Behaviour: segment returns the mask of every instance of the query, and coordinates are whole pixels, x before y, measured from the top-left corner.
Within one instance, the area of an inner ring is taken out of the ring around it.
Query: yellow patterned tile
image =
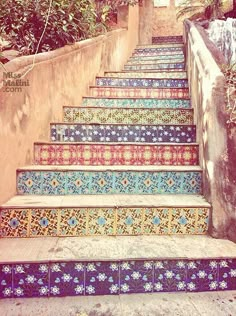
[[[31,213],[30,235],[33,237],[42,236],[57,236],[58,232],[58,209],[33,209]]]
[[[144,226],[143,233],[146,234],[168,234],[169,230],[169,216],[170,210],[168,209],[164,209],[153,208],[149,209],[145,209],[144,214]]]
[[[0,217],[0,232],[1,237],[27,237],[28,235],[29,219],[29,210],[27,209],[3,209],[5,210],[1,210]]]
[[[59,232],[59,236],[82,236],[86,235],[87,229],[87,209],[61,209],[60,212],[60,221]]]
[[[171,224],[170,233],[175,234],[192,234],[196,233],[195,231],[196,215],[197,209],[191,208],[175,208],[177,209],[172,209],[171,214]]]
[[[100,208],[98,209],[89,209],[88,212],[88,235],[114,235],[115,233],[115,211],[114,209]]]
[[[208,231],[209,217],[209,209],[205,208],[199,208],[198,211],[196,223],[196,233],[203,234],[207,232]]]
[[[143,220],[143,210],[145,209],[139,208],[122,208],[117,210],[117,234],[120,235],[137,235],[142,234],[142,230],[143,230],[142,226]]]

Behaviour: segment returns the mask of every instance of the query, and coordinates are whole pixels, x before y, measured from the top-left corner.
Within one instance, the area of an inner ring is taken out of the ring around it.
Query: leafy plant
[[[178,19],[182,17],[186,17],[192,19],[196,19],[202,16],[209,20],[221,18],[224,16],[223,10],[224,4],[227,0],[185,0],[181,1],[177,9],[177,15],[176,13],[177,19]]]

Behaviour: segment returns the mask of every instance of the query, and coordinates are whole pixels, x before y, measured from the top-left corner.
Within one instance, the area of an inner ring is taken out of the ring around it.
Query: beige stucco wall
[[[182,21],[177,21],[176,17],[176,13],[175,0],[170,0],[169,5],[166,7],[154,7],[153,9],[152,24],[152,34],[154,37],[157,36],[171,36],[182,35],[183,31],[183,25]]]
[[[200,162],[203,169],[203,182],[204,194],[207,199],[212,205],[211,234],[215,237],[229,237],[229,231],[236,219],[235,200],[236,185],[231,180],[233,169],[230,169],[229,152],[233,150],[232,143],[230,146],[229,132],[226,125],[227,117],[225,109],[225,78],[210,52],[207,48],[204,41],[198,30],[193,23],[186,22],[186,27],[187,33],[184,37],[186,42],[187,54],[187,65],[192,104],[195,112],[195,122],[197,125],[197,140],[200,145]],[[236,153],[235,144],[234,146],[234,156]]]
[[[34,68],[27,75],[25,79],[29,80],[30,87],[24,87],[21,92],[4,92],[2,87],[0,91],[0,166],[1,173],[0,182],[0,203],[2,203],[15,194],[16,178],[16,169],[21,166],[28,165],[33,163],[33,143],[36,141],[49,141],[49,122],[62,121],[62,105],[79,105],[82,97],[87,94],[89,85],[94,84],[95,76],[99,74],[102,75],[105,70],[120,70],[132,52],[138,41],[139,7],[129,7],[128,20],[128,29],[119,29],[93,39],[86,40],[48,53],[39,54],[36,58]],[[6,64],[6,69],[15,73],[23,73],[32,65],[33,57],[27,56],[18,58]],[[3,74],[3,69],[1,69],[0,79],[2,82]]]

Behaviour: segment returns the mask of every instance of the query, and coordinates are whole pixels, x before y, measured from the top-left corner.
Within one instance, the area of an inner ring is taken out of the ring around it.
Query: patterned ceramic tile
[[[149,60],[170,62],[172,61],[179,60],[184,61],[184,54],[181,54],[181,53],[177,55],[168,55],[150,56],[131,56],[128,61],[139,60]]]
[[[57,193],[58,194],[65,194],[65,190],[66,176],[64,172],[54,172],[53,174],[51,173],[45,173],[43,174],[42,185],[42,193],[48,195]]]
[[[183,37],[181,36],[160,36],[162,37],[156,36],[158,37],[154,36],[156,37],[152,37],[152,41],[153,45],[155,43],[176,43],[183,42]]]
[[[9,298],[13,297],[13,274],[12,265],[10,264],[1,264],[0,267],[0,298]]]
[[[132,56],[154,56],[158,57],[161,56],[170,55],[174,57],[175,56],[181,54],[183,54],[183,50],[179,49],[181,50],[164,51],[160,51],[150,50],[150,48],[145,49],[147,50],[140,49],[133,52]]]
[[[186,289],[186,262],[184,261],[170,260],[165,260],[161,261],[158,261],[154,262],[154,292],[174,292],[185,291]]]
[[[145,124],[151,124],[155,125],[160,124],[193,124],[193,109],[144,109],[112,108],[94,108],[64,107],[64,121],[67,123],[78,123],[85,124],[83,123],[100,124]],[[76,162],[75,148],[70,149],[68,147],[65,153],[65,157],[68,161],[72,161],[71,155]],[[52,157],[50,154],[46,155],[44,151],[43,156],[48,159]],[[88,115],[86,114],[92,111],[92,115]],[[54,157],[57,156],[54,151]],[[60,159],[62,155],[61,153]]]
[[[31,212],[30,231],[30,235],[34,237],[39,236],[57,236],[58,234],[58,213],[57,209],[33,209]]]
[[[116,233],[115,228],[115,224],[116,210],[113,208],[108,208],[110,209],[104,208],[95,208],[93,209],[89,209],[88,212],[88,235],[113,235]]]
[[[141,293],[149,293],[153,291],[153,262],[151,261],[124,261],[120,263],[120,294]]]
[[[142,49],[153,48],[155,49],[156,47],[157,49],[162,48],[164,49],[169,48],[173,49],[181,47],[182,48],[184,47],[183,42],[178,43],[174,42],[169,43],[167,42],[162,42],[160,43],[155,43],[143,45],[139,45],[138,44],[137,49],[144,48]]]
[[[29,226],[29,214],[30,210],[26,209],[4,209],[0,210],[0,236],[3,237],[26,237],[28,236]]]
[[[82,105],[84,107],[88,106],[93,107],[112,107],[110,108],[116,107],[121,108],[119,107],[126,108],[161,108],[189,108],[191,107],[190,100],[188,99],[148,99],[140,98],[142,99],[136,98],[137,99],[127,98],[96,98],[86,97],[88,98],[83,98]]]
[[[17,175],[17,181],[18,185],[17,186],[18,194],[23,194],[21,193],[28,194],[40,194],[40,193],[42,190],[42,184],[41,173],[39,172],[33,172],[35,173],[27,172],[18,172]]]
[[[142,230],[143,224],[143,209],[141,208],[119,208],[117,211],[117,234],[120,235],[138,235],[142,234],[143,228]]]
[[[159,58],[153,59],[153,56],[149,57],[151,56],[143,57],[143,56],[140,58],[139,59],[137,58],[133,60],[132,58],[136,57],[135,56],[130,58],[127,62],[126,65],[139,64],[152,64],[169,63],[183,63],[184,61],[184,57],[176,57],[180,55],[174,55],[176,56],[168,59],[161,59]]]
[[[196,231],[196,225],[197,213],[198,209],[190,208],[175,208],[169,211],[171,211],[171,219],[170,221],[171,225],[171,229],[170,233],[173,234],[194,234]]]
[[[86,295],[107,295],[109,294],[114,295],[119,293],[119,262],[89,262],[86,266],[86,274],[85,278],[86,286]]]
[[[201,234],[207,232],[209,224],[209,211],[211,210],[204,208],[199,208],[197,213],[198,213],[197,219],[196,222],[196,233]]]
[[[83,263],[75,262],[68,262],[64,263],[50,263],[50,296],[79,296],[84,295],[85,288],[84,277],[85,272],[85,268]]]
[[[107,72],[106,71],[105,76],[110,77],[129,78],[148,78],[153,79],[151,78],[160,79],[164,78],[175,79],[187,79],[187,74],[185,71],[181,71],[173,72],[175,71],[169,72],[170,71],[166,71],[164,72],[149,72],[151,73],[145,72]],[[155,58],[151,56],[147,56],[145,57],[140,57],[143,58]],[[139,57],[135,56],[132,58],[141,58]]]
[[[187,88],[162,88],[155,89],[147,88],[132,88],[110,87],[101,87],[95,86],[97,87],[92,87],[90,88],[90,92],[91,96],[96,97],[114,97],[121,98],[119,97],[126,98],[157,98],[162,99],[167,98],[176,99],[180,98],[181,99],[189,99],[189,92]]]
[[[25,263],[23,264],[18,264],[14,265],[13,279],[14,287],[14,297],[44,297],[49,295],[49,267],[48,263]]]
[[[132,65],[127,64],[124,66],[124,70],[140,70],[157,70],[162,69],[160,70],[167,69],[179,69],[183,70],[185,67],[185,63],[180,62],[178,63],[158,63],[160,64],[155,63],[147,64],[149,63],[141,64],[130,64]]]
[[[115,87],[113,86],[122,87],[142,87],[147,88],[145,87],[154,88],[187,88],[188,86],[188,81],[185,79],[142,79],[130,78],[132,79],[126,78],[115,78],[101,77],[97,77],[96,81],[96,85],[99,86],[108,86]]]
[[[152,47],[152,44],[150,47],[142,48],[137,48],[134,50],[134,54],[137,53],[141,53],[145,52],[146,53],[150,52],[159,53],[164,53],[166,54],[167,52],[173,54],[171,53],[176,53],[183,52],[183,47],[162,47],[164,46],[156,47]]]
[[[87,125],[83,125],[76,123],[78,124],[69,124],[65,125],[61,124],[56,124],[51,126],[51,141],[76,142],[105,142],[107,143],[112,142],[125,143],[129,142],[156,143],[192,143],[196,141],[196,127],[189,125],[141,125],[101,125],[95,124]],[[56,187],[59,193],[62,189],[61,186],[64,180],[62,174],[58,173],[57,179],[49,179],[44,184],[45,194],[49,194],[52,187]],[[29,193],[32,191],[28,189]]]
[[[218,290],[218,264],[216,260],[195,260],[193,261],[189,261],[188,263],[187,278],[187,291],[190,292],[194,292],[213,291]]]
[[[75,208],[65,208],[67,209],[63,209],[59,210],[60,214],[60,220],[59,235],[62,236],[82,236],[86,235],[87,231],[87,209]]]
[[[144,215],[143,224],[144,228],[143,229],[144,234],[168,234],[169,232],[169,223],[170,213],[171,209],[165,208],[161,209],[155,208],[146,208],[144,211]]]
[[[236,290],[236,259],[227,259],[223,260],[220,260],[219,263],[219,290]]]
[[[67,177],[66,176],[67,182],[63,191],[63,194],[118,194],[122,193],[129,194],[154,194],[158,193],[183,194],[201,194],[201,189],[202,173],[199,171],[193,172],[189,171],[183,172],[161,171],[163,172],[155,171],[151,172],[151,171],[146,172],[142,171],[118,171],[114,172],[108,171],[89,172],[79,171],[81,172],[66,171]],[[42,180],[48,173],[51,179],[54,175],[54,171],[41,171],[42,175]],[[49,193],[52,194],[58,195],[58,191],[56,190]],[[35,171],[31,171],[28,177],[32,177]],[[28,194],[27,190],[26,192],[21,192],[21,194]],[[130,183],[134,185],[131,189]],[[36,216],[37,220],[42,220],[40,219]],[[42,224],[46,225],[47,221]],[[40,192],[40,194],[44,194],[44,192]],[[39,225],[38,229],[42,229]],[[36,221],[35,225],[38,225]]]

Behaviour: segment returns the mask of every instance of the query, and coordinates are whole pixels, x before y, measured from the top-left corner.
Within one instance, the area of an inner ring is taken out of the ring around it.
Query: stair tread
[[[112,237],[108,236],[94,237],[52,237],[12,239],[0,239],[0,248],[5,250],[0,253],[0,261],[5,263],[10,262],[35,262],[60,260],[63,261],[69,261],[78,260],[76,261],[93,260],[99,261],[107,260],[150,259],[196,259],[231,258],[236,257],[236,244],[228,240],[215,239],[207,235],[194,236],[190,235],[185,236],[122,236]]]
[[[35,171],[41,171],[45,170],[54,171],[152,171],[156,172],[161,171],[174,171],[178,172],[183,171],[183,172],[192,171],[202,171],[202,168],[199,166],[168,166],[162,165],[158,166],[154,165],[144,166],[128,166],[124,165],[124,166],[120,165],[118,166],[114,165],[108,166],[107,165],[101,166],[83,166],[71,165],[67,166],[59,165],[58,166],[46,165],[42,166],[38,165],[31,165],[27,166],[24,166],[20,168],[16,169],[19,171],[28,171],[26,170]]]
[[[205,200],[203,196],[199,195],[187,195],[183,194],[170,196],[166,194],[158,195],[124,195],[112,194],[103,196],[99,195],[80,195],[76,196],[72,195],[58,196],[25,196],[17,195],[12,198],[4,204],[3,203],[2,208],[21,208],[23,207],[28,208],[32,208],[61,207],[112,207],[116,206],[123,207],[192,207],[198,207],[209,208],[210,204]]]

